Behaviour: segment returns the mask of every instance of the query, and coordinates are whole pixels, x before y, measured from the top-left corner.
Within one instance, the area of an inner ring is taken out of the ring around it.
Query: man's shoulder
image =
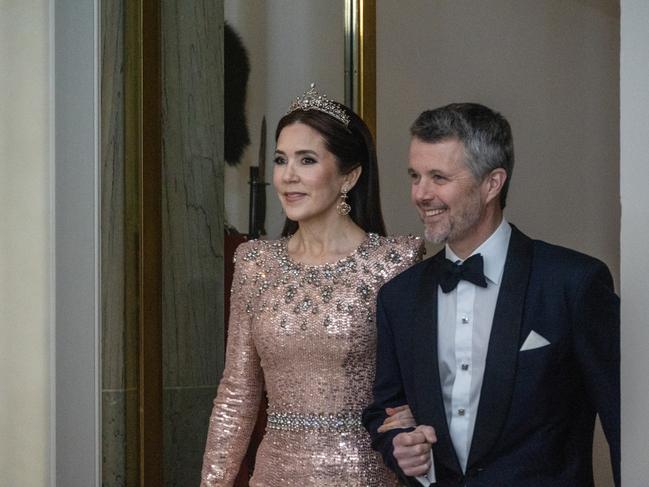
[[[602,260],[575,249],[538,239],[531,239],[516,229],[516,233],[529,241],[532,254],[532,274],[542,275],[550,279],[566,280],[570,282],[580,280],[595,275],[610,276],[610,271],[608,267]]]
[[[600,267],[606,267],[606,264],[597,258],[580,251],[560,245],[554,244],[541,240],[532,240],[535,260],[546,266],[555,266],[561,268]]]

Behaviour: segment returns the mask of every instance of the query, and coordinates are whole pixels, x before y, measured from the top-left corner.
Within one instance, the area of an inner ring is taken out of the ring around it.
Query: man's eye
[[[273,161],[274,163],[274,164],[278,165],[285,164],[286,162],[286,161],[283,157],[279,156],[276,156]]]

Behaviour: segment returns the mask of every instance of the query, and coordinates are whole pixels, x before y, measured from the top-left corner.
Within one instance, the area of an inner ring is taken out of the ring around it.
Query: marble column
[[[126,277],[125,232],[124,122],[124,0],[101,1],[102,36],[101,57],[101,302],[102,338],[101,342],[102,374],[102,486],[107,487],[116,487],[137,485],[138,477],[137,432],[137,334],[135,329],[129,329],[126,325],[125,281]]]
[[[182,1],[165,0],[162,5],[162,91],[163,185],[162,189],[163,303],[163,434],[164,484],[171,486],[197,486],[211,405],[222,370],[224,353],[223,316],[223,1],[186,0]],[[102,1],[102,82],[101,89],[102,169],[101,234],[102,256],[102,485],[107,486],[137,486],[139,482],[138,445],[138,331],[129,309],[128,284],[137,274],[137,259],[130,255],[134,249],[126,233],[126,201],[132,199],[125,185],[124,26],[125,0]]]
[[[163,190],[162,199],[163,261],[163,351],[164,481],[167,486],[198,486],[203,452],[212,402],[222,370],[224,352],[223,327],[223,81],[223,0],[166,0],[162,2],[163,144]]]

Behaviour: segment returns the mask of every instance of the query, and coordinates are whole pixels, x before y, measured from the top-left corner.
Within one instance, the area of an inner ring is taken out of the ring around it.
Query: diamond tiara
[[[327,114],[339,120],[346,128],[350,121],[350,117],[342,106],[336,102],[328,99],[327,95],[319,93],[315,88],[315,83],[311,83],[310,88],[301,96],[297,96],[293,102],[289,106],[287,113],[288,114],[296,110],[317,110]]]

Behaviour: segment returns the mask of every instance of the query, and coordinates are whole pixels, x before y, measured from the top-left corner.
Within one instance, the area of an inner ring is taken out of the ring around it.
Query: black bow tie
[[[465,280],[481,287],[487,287],[487,282],[483,272],[483,258],[479,253],[472,256],[460,264],[455,263],[448,259],[444,259],[441,263],[441,270],[439,283],[444,293],[448,293],[457,287],[460,280]]]

